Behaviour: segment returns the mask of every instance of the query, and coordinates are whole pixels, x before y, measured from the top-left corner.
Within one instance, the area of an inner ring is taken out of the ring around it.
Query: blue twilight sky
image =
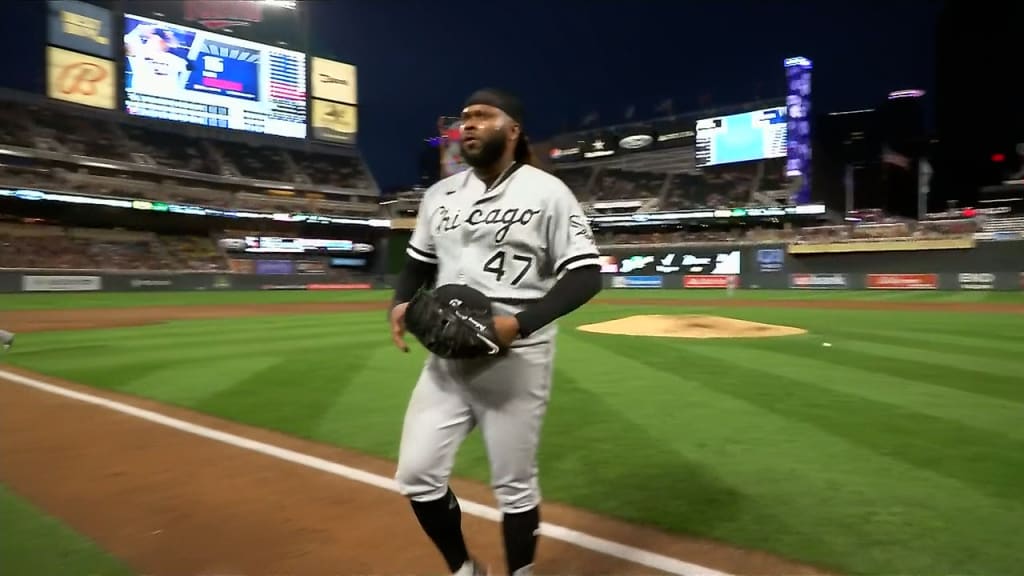
[[[520,94],[527,109],[527,130],[536,140],[576,126],[586,114],[597,111],[603,124],[622,122],[627,106],[636,106],[636,119],[653,117],[656,103],[673,97],[676,111],[696,110],[702,102],[722,105],[784,95],[782,62],[786,56],[803,55],[813,60],[814,112],[873,107],[893,89],[922,88],[932,93],[935,82],[935,27],[940,1],[902,0],[898,2],[703,0],[521,0],[515,3],[456,0],[318,0],[310,2],[312,54],[352,63],[358,67],[359,145],[380,185],[387,187],[415,183],[422,139],[434,135],[437,116],[458,114],[465,97],[477,87],[494,85]],[[44,27],[44,2],[11,2],[7,22],[32,22],[3,37],[5,53],[25,56],[8,62],[5,85],[42,92]]]

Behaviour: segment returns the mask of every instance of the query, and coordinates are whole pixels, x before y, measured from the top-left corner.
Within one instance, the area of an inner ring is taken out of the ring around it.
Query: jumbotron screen
[[[787,157],[787,120],[785,107],[775,107],[733,115],[701,119],[696,124],[695,163],[698,167],[783,157]]]
[[[138,16],[126,14],[124,31],[125,63],[125,107],[128,114],[287,137],[305,138],[307,134],[306,61],[302,53]]]

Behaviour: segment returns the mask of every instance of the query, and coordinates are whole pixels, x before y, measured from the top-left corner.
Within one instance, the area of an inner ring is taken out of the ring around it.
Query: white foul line
[[[174,418],[127,404],[54,385],[16,373],[0,370],[0,377],[14,383],[101,407],[222,443],[262,454],[396,493],[398,489],[396,482],[392,479],[309,455]],[[541,522],[541,535],[596,552],[680,576],[731,576],[730,574],[631,546],[593,536],[567,527]],[[465,513],[499,523],[502,516],[499,510],[489,506],[460,498],[460,506]]]

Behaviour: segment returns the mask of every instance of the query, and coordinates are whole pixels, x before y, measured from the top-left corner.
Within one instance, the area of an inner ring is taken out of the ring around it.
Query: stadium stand
[[[0,93],[0,142],[6,149],[0,157],[0,184],[158,201],[198,204],[203,206],[281,212],[316,212],[327,215],[375,216],[380,212],[379,192],[360,157],[331,147],[318,147],[275,140],[272,144],[247,140],[248,136],[227,136],[203,128],[129,117],[103,111],[89,111],[6,90]]]
[[[209,239],[195,238],[190,239],[162,238],[151,232],[114,229],[69,227],[49,224],[28,224],[4,222],[0,224],[0,262],[7,268],[68,269],[109,269],[138,271],[169,270],[200,270],[223,269],[223,256],[202,248]]]

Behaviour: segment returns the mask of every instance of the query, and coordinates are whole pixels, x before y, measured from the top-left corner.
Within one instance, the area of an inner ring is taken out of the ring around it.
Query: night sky
[[[936,23],[940,1],[902,0],[898,2],[809,1],[564,0],[504,2],[457,0],[322,0],[311,3],[312,54],[352,63],[358,67],[359,145],[381,187],[414,184],[423,138],[435,135],[438,115],[457,115],[466,96],[480,86],[497,86],[519,93],[527,107],[526,131],[536,140],[578,125],[586,114],[597,111],[602,124],[623,123],[627,106],[636,106],[635,119],[653,118],[655,104],[671,96],[678,112],[697,110],[702,104],[725,105],[761,98],[785,96],[782,63],[786,56],[802,55],[814,60],[814,112],[874,107],[891,90],[909,88],[935,89]],[[5,84],[13,88],[43,92],[44,2],[10,2],[7,22],[34,22],[4,36],[4,54],[23,54],[6,65]]]

